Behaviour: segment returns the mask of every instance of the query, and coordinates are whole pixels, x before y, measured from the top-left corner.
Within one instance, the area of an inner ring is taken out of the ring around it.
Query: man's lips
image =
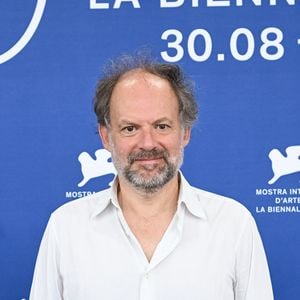
[[[147,162],[145,163],[150,162],[148,163],[154,162],[161,161],[159,160],[163,159],[163,157],[158,157],[154,158],[141,158],[135,159],[135,161],[140,162]]]
[[[135,166],[139,168],[143,168],[143,169],[148,171],[150,172],[155,170],[161,165],[163,158],[164,157],[161,157],[157,158],[143,158],[135,159],[134,162]]]

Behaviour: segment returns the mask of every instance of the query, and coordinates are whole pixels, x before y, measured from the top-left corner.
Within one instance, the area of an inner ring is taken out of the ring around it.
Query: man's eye
[[[170,126],[166,124],[157,124],[157,126],[156,127],[160,130],[165,130],[170,128]]]
[[[130,134],[134,133],[136,129],[135,126],[127,126],[123,128],[122,127],[122,132],[126,134]]]

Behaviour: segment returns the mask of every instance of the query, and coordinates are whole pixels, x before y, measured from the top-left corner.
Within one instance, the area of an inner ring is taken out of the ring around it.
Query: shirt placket
[[[126,221],[120,208],[117,209],[117,214],[121,225],[126,236],[134,250],[134,251],[137,256],[140,263],[141,269],[141,274],[139,300],[156,300],[157,298],[155,291],[155,281],[153,276],[155,276],[155,270],[162,261],[167,258],[167,256],[171,254],[179,243],[181,238],[182,232],[184,215],[185,211],[185,208],[182,204],[178,209],[171,222],[162,239],[155,250],[152,258],[150,262],[148,261],[146,256],[141,246],[129,227]]]

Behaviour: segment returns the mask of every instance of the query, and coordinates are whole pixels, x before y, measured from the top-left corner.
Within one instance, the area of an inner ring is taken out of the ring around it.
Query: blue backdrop
[[[0,185],[0,300],[28,299],[35,261],[41,237],[51,211],[67,201],[107,187],[113,176],[107,164],[102,173],[91,169],[106,160],[104,152],[96,152],[103,147],[96,133],[96,120],[92,111],[92,100],[96,83],[107,60],[123,53],[132,53],[144,47],[152,50],[153,55],[162,61],[179,63],[195,82],[200,109],[199,121],[193,130],[192,140],[186,151],[183,171],[191,183],[202,188],[237,199],[251,211],[259,226],[268,258],[276,300],[298,300],[300,293],[299,223],[300,201],[300,155],[299,112],[300,40],[299,3],[295,0],[168,0],[154,1],[88,0],[82,1],[2,0],[0,4]]]

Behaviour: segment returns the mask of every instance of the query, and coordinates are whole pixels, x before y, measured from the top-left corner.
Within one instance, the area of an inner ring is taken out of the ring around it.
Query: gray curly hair
[[[103,76],[99,81],[96,88],[96,93],[94,99],[94,110],[99,124],[105,126],[110,126],[110,101],[113,90],[121,77],[126,73],[132,70],[139,69],[159,77],[168,81],[173,89],[177,97],[179,106],[179,112],[182,124],[185,128],[191,128],[197,117],[198,109],[194,94],[193,88],[191,82],[186,79],[182,71],[178,65],[162,63],[158,63],[145,56],[134,56],[124,55],[111,62],[105,70]]]

